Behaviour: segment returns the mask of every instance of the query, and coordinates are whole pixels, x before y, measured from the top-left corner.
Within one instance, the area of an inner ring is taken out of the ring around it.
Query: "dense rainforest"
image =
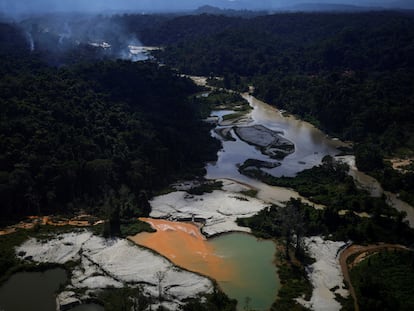
[[[383,159],[394,157],[412,158],[414,147],[414,14],[410,12],[368,12],[364,13],[307,13],[279,14],[249,18],[203,15],[199,17],[189,16],[171,19],[155,27],[143,36],[150,44],[166,45],[157,55],[159,60],[187,73],[224,77],[224,81],[217,81],[218,86],[246,91],[249,84],[254,86],[254,96],[311,122],[331,135],[354,142],[357,165],[361,170],[369,172],[381,181],[385,189],[397,192],[409,203],[414,204],[414,173],[409,169],[403,174],[392,169],[390,164]],[[129,20],[129,30],[133,23]]]
[[[387,155],[397,151],[401,154],[405,154],[414,147],[412,119],[414,50],[414,13],[408,12],[322,13],[286,13],[253,17],[216,15],[137,15],[129,14],[109,16],[72,16],[42,17],[25,20],[20,23],[35,39],[36,50],[65,51],[65,62],[81,57],[85,61],[93,49],[89,42],[110,42],[111,49],[100,49],[101,57],[116,55],[129,44],[140,42],[145,45],[165,47],[155,53],[158,61],[172,66],[184,73],[225,77],[222,86],[235,89],[245,89],[249,85],[255,85],[255,95],[269,103],[305,118],[331,134],[366,145],[377,146]]]
[[[138,15],[130,14],[107,16],[70,15],[38,17],[25,20],[19,24],[25,31],[4,24],[0,35],[3,61],[0,69],[6,103],[12,98],[17,102],[44,103],[55,95],[42,96],[46,83],[41,84],[42,77],[48,80],[48,89],[65,89],[66,97],[74,101],[95,98],[102,106],[93,108],[106,110],[105,105],[121,104],[120,110],[130,116],[131,108],[144,129],[139,135],[157,132],[157,140],[165,137],[162,114],[154,113],[158,108],[167,106],[184,120],[188,113],[186,109],[177,110],[173,103],[164,106],[167,97],[174,103],[194,91],[194,87],[166,69],[156,70],[157,65],[124,63],[109,61],[115,57],[120,57],[129,44],[142,44],[164,47],[155,53],[158,61],[176,68],[185,73],[225,77],[216,84],[232,89],[247,90],[248,85],[254,85],[254,95],[271,104],[310,121],[331,135],[355,142],[354,150],[358,167],[378,178],[386,189],[399,193],[407,202],[414,203],[414,173],[409,169],[404,174],[394,170],[383,158],[396,157],[413,157],[414,109],[414,15],[410,12],[365,12],[361,13],[290,13],[258,16],[190,15]],[[8,151],[3,153],[1,183],[8,183],[15,164],[26,165],[30,161],[24,161]],[[89,130],[81,135],[96,137],[85,139],[100,148],[88,152],[96,155],[98,159],[108,159],[108,151],[102,156],[108,142],[96,140],[97,132]],[[168,149],[172,172],[176,172],[175,162],[187,158]],[[23,197],[18,200],[21,210],[34,210],[33,204]],[[91,46],[91,42],[111,42],[111,48],[107,49]],[[84,200],[86,195],[64,191],[65,196]],[[168,129],[186,130],[171,120]],[[34,51],[29,55],[28,35],[34,42]],[[96,113],[93,119],[83,122],[94,128],[94,118],[104,118]],[[141,139],[139,151],[152,149]],[[56,197],[56,184],[52,182],[50,197]],[[160,151],[173,140],[166,139],[166,145],[154,143]],[[186,140],[182,136],[169,133],[172,138]],[[6,191],[10,202],[12,196],[9,184]],[[44,189],[42,197],[43,202],[49,190]],[[81,189],[85,185],[78,185],[68,189]],[[85,65],[95,63],[97,59],[103,61],[98,65]],[[161,109],[165,116],[169,116],[169,110]],[[133,152],[136,148],[128,145],[128,152]],[[111,135],[117,140],[119,135],[113,131]],[[13,117],[1,122],[12,123]],[[91,161],[95,156],[88,157],[85,153],[86,160]],[[164,89],[174,92],[168,96]],[[33,201],[40,201],[35,193]],[[10,149],[14,145],[3,143]],[[65,204],[73,200],[66,197]],[[71,159],[78,160],[76,153]],[[21,186],[27,190],[32,186]]]
[[[57,67],[45,65],[45,54],[30,52],[25,34],[13,25],[0,24],[0,91],[1,95],[0,116],[0,198],[1,202],[0,219],[10,221],[21,216],[54,212],[66,213],[81,209],[98,213],[116,207],[124,218],[148,213],[147,200],[153,192],[179,177],[200,172],[206,160],[213,160],[220,143],[210,138],[208,125],[201,121],[199,108],[188,97],[199,90],[189,79],[180,77],[175,72],[151,62],[110,61],[80,62],[74,65]]]
[[[162,64],[167,64],[180,72],[210,76],[210,81],[222,87],[246,91],[250,85],[254,86],[254,96],[313,123],[328,133],[353,142],[358,167],[379,179],[385,188],[397,193],[405,200],[414,204],[414,172],[412,164],[404,174],[393,169],[384,157],[413,157],[414,109],[414,15],[409,12],[368,12],[364,13],[303,13],[256,16],[178,15],[52,16],[32,18],[13,24],[0,23],[0,201],[0,224],[31,214],[62,213],[85,210],[111,219],[127,218],[147,214],[149,210],[148,200],[154,192],[177,178],[202,175],[203,161],[212,160],[220,144],[209,136],[209,125],[200,120],[211,107],[202,101],[223,102],[223,95],[212,93],[209,100],[190,96],[200,90],[190,81]],[[389,208],[383,198],[373,198],[359,189],[347,173],[348,167],[326,156],[320,166],[298,173],[296,177],[275,178],[258,170],[243,173],[272,185],[292,188],[313,201],[325,205],[327,209],[317,210],[293,198],[288,204],[288,210],[273,206],[248,219],[238,220],[239,224],[250,227],[257,236],[284,239],[287,259],[291,242],[296,239],[295,258],[306,261],[300,241],[302,236],[322,234],[331,238],[366,243],[386,242],[413,245],[413,231],[404,220],[404,214]],[[284,285],[273,308],[277,310],[293,310],[293,299],[311,290],[302,267],[284,264],[279,273]],[[381,295],[384,282],[358,273],[354,278],[360,282],[361,306],[372,305]],[[141,43],[163,48],[155,53],[156,61],[135,63],[114,58],[129,58],[123,51]],[[214,292],[204,309],[225,309],[222,301],[233,309],[234,302]],[[393,266],[412,269],[411,255],[399,263],[390,256],[390,270],[385,270],[384,277],[394,276]],[[0,257],[7,258],[0,265],[0,270],[6,271],[14,264],[12,242]],[[374,257],[368,263],[371,270],[381,270],[384,264]],[[109,300],[125,300],[129,293],[111,292]],[[184,310],[196,310],[203,308],[198,301],[189,301]],[[228,93],[229,102],[239,101],[240,97]],[[393,279],[395,293],[403,291]],[[381,288],[373,295],[365,290]],[[206,189],[193,189],[193,195]]]
[[[255,86],[255,95],[272,104],[312,121],[331,133],[358,142],[370,140],[387,153],[394,151],[401,146],[413,146],[412,133],[414,81],[413,77],[414,59],[414,14],[380,12],[375,13],[341,14],[280,14],[249,19],[209,16],[198,19],[187,16],[188,24],[178,19],[168,22],[168,29],[159,28],[159,44],[178,38],[158,55],[161,60],[178,68],[184,72],[224,76],[224,85],[228,87],[245,87],[249,83]],[[211,23],[219,25],[218,29],[212,29]],[[201,29],[209,30],[210,35],[205,35]],[[191,31],[189,25],[198,30]],[[169,34],[176,31],[175,36]]]

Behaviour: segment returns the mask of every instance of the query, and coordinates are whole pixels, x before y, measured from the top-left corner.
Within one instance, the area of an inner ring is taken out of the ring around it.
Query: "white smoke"
[[[149,59],[149,54],[145,49],[142,44],[136,37],[132,37],[125,40],[125,45],[124,47],[116,57],[121,59],[133,61],[134,62],[139,61],[143,61]]]
[[[54,54],[52,62],[59,61],[59,55],[63,56],[68,52],[73,51],[78,48],[86,52],[86,55],[93,55],[93,50],[85,48],[87,45],[96,49],[96,57],[120,59],[129,60],[134,62],[139,61],[144,61],[152,58],[151,52],[158,48],[144,46],[135,33],[131,32],[119,18],[111,16],[102,16],[74,14],[55,14],[28,18],[19,24],[25,30],[27,41],[31,51],[35,49],[36,42],[36,49],[43,52]]]
[[[33,52],[35,48],[35,46],[33,38],[30,32],[26,31],[25,34],[26,38],[28,42],[30,51]]]
[[[59,35],[59,39],[58,41],[60,45],[63,44],[64,40],[66,39],[70,39],[72,35],[72,31],[68,23],[69,22],[65,22],[64,27],[64,32],[60,34]]]

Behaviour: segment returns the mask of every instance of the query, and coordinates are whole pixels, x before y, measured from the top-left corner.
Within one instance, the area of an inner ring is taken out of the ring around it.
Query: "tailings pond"
[[[59,268],[51,269],[44,272],[20,272],[14,275],[4,284],[0,288],[0,310],[13,311],[19,311],[23,310],[28,311],[36,311],[40,310],[45,311],[56,311],[56,305],[55,294],[58,290],[60,285],[64,284],[67,279],[66,270]]]
[[[237,299],[239,310],[243,308],[246,297],[250,298],[250,307],[256,310],[267,310],[275,300],[279,286],[276,268],[273,262],[276,250],[274,242],[270,240],[260,240],[249,234],[236,232],[228,233],[206,240],[195,224],[152,219],[141,219],[152,225],[158,231],[154,233],[141,233],[130,239],[140,245],[153,249],[170,260],[177,265],[187,269],[207,276],[216,280],[223,291],[231,298]]]

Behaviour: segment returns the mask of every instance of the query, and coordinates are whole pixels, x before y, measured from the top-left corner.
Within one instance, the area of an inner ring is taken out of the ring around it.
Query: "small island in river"
[[[244,141],[249,144],[253,145],[259,148],[263,154],[275,159],[282,159],[288,155],[294,152],[295,148],[293,143],[287,139],[281,136],[282,132],[274,131],[262,125],[256,125],[252,126],[240,127],[238,126],[234,127],[234,131],[240,139]]]

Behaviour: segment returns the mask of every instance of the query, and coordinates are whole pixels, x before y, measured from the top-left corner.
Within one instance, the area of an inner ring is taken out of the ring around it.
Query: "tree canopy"
[[[148,213],[148,200],[154,190],[164,186],[175,178],[202,168],[205,160],[213,160],[219,143],[209,136],[209,126],[201,121],[198,106],[187,98],[199,89],[188,79],[181,77],[169,69],[150,62],[134,63],[126,61],[106,61],[85,63],[58,68],[45,65],[35,54],[30,54],[23,35],[10,37],[10,28],[19,34],[13,26],[1,25],[0,38],[8,43],[1,43],[2,55],[9,60],[0,64],[0,92],[2,96],[0,111],[0,196],[2,203],[0,218],[5,219],[31,214],[46,213],[54,211],[67,212],[81,208],[97,212],[107,205],[117,205],[122,215],[138,215]]]

